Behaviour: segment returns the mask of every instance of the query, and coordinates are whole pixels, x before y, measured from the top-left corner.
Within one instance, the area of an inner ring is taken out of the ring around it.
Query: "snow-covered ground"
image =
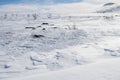
[[[12,5],[2,6],[0,10],[0,66],[0,80],[57,80],[112,80],[120,80],[120,68],[119,70],[120,64],[120,36],[120,13],[95,13],[100,5],[93,5],[82,3],[74,3],[72,4],[66,4],[51,6],[53,5],[47,6],[41,6],[39,9],[38,6],[24,5],[16,5],[18,6]],[[81,6],[80,11],[79,6]]]
[[[105,60],[104,59],[95,63],[87,65],[78,66],[73,68],[59,71],[49,72],[44,74],[43,72],[43,74],[37,73],[37,75],[30,75],[29,77],[21,78],[20,79],[16,78],[14,80],[51,80],[49,79],[54,80],[119,80],[120,78],[120,68],[119,70],[120,64],[120,59],[118,58],[114,59],[116,58],[113,58]],[[10,79],[12,80],[14,79]]]

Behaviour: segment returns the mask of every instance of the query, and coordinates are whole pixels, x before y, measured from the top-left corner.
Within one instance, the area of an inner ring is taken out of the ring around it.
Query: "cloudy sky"
[[[59,3],[65,3],[78,2],[85,2],[97,4],[109,2],[113,2],[120,3],[120,0],[0,0],[0,5],[9,4],[23,3],[29,4],[33,3],[46,4]]]
[[[63,3],[76,2],[81,2],[83,0],[0,0],[0,4],[2,5],[3,4],[9,4],[22,3],[29,3],[27,4],[32,3],[38,3],[42,4],[45,3],[43,4],[56,3]]]

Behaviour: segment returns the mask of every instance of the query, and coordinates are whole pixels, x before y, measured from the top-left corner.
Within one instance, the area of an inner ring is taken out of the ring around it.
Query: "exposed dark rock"
[[[44,27],[42,30],[46,30]]]
[[[110,6],[115,4],[116,3],[110,2],[103,5],[106,6]]]
[[[43,26],[37,26],[37,28],[41,27]]]
[[[49,23],[42,23],[42,25],[49,25]]]
[[[35,30],[37,28],[33,27],[25,27],[25,29],[30,29]]]
[[[5,70],[6,69],[11,67],[8,65],[4,65]]]
[[[46,37],[43,35],[36,34],[32,36],[35,38],[37,38]]]

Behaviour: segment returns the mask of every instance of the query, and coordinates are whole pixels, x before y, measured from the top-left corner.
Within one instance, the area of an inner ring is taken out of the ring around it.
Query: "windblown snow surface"
[[[100,6],[93,5],[86,3],[74,3],[72,4],[62,4],[45,6],[25,5],[11,5],[1,6],[0,13],[0,80],[120,80],[120,13],[95,13]]]

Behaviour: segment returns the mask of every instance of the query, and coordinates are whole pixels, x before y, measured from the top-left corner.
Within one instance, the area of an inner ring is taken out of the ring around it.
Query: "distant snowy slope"
[[[27,12],[31,12],[35,11],[33,12],[38,11],[40,10],[37,8],[43,9],[43,7],[35,5],[31,5],[21,4],[10,4],[8,5],[4,5],[0,6],[0,12],[9,12],[7,13],[13,12],[17,12],[17,13],[21,12],[25,13],[25,12],[29,13]]]
[[[97,9],[97,13],[116,13],[120,12],[120,4],[118,4],[110,2],[111,3],[107,3],[102,6],[98,11]]]
[[[62,13],[66,14],[64,13],[69,14],[76,14],[85,13],[89,13],[94,12],[94,9],[95,11],[98,7],[98,5],[95,5],[87,3],[72,3],[70,4],[62,4],[54,6],[53,5],[53,9],[55,12]]]
[[[69,14],[74,13],[85,13],[92,12],[96,9],[97,5],[90,4],[88,3],[69,3],[67,4],[63,4],[49,5],[32,5],[20,4],[16,5],[16,4],[11,5],[13,4],[9,5],[6,5],[0,6],[0,12],[17,12],[22,11],[20,12],[24,11],[27,12],[29,11],[34,12],[32,11],[37,12],[42,12],[46,11],[46,12],[61,13],[65,13]]]

